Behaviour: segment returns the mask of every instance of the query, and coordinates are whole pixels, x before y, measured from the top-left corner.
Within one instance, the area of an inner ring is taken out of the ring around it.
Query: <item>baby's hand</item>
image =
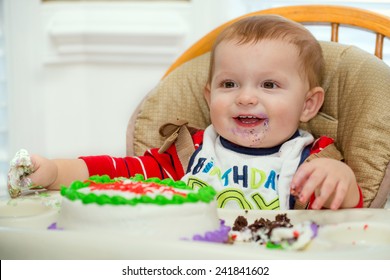
[[[57,178],[58,174],[58,170],[57,166],[54,161],[40,156],[38,155],[31,155],[31,160],[33,164],[34,168],[34,172],[26,178],[29,178],[34,185],[38,185],[47,188],[52,184],[54,183]]]
[[[298,169],[292,180],[291,189],[291,194],[297,197],[301,203],[306,203],[309,199],[314,192],[316,197],[311,207],[313,209],[320,209],[323,207],[333,209],[354,207],[358,204],[359,194],[355,175],[350,167],[344,163],[340,161],[328,158],[318,158],[309,162],[303,163]]]

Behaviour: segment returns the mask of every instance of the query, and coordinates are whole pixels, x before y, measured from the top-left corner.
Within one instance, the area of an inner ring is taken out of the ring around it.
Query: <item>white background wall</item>
[[[228,5],[229,1],[210,1],[204,0],[182,1],[62,1],[42,2],[38,0],[5,0],[5,27],[7,54],[10,125],[10,137],[9,154],[10,158],[20,147],[50,157],[74,157],[80,155],[99,154],[104,153],[120,156],[125,154],[125,133],[128,120],[132,112],[143,97],[158,81],[168,67],[180,53],[198,38],[228,17],[229,9],[210,15],[220,6]]]
[[[54,1],[42,2],[38,0],[4,0],[4,32],[6,41],[7,91],[9,95],[9,138],[8,161],[20,147],[48,157],[75,157],[81,155],[108,154],[122,157],[125,153],[125,140],[127,123],[133,111],[145,94],[155,86],[165,71],[178,55],[203,35],[221,23],[254,9],[259,9],[288,4],[313,3],[313,1],[198,0],[180,1]],[[324,1],[335,4],[347,4],[359,6],[369,3],[382,12],[390,14],[389,1]]]

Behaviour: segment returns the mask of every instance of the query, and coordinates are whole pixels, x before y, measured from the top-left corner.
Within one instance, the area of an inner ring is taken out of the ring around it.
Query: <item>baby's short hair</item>
[[[314,36],[301,24],[277,15],[259,15],[244,18],[229,25],[219,34],[213,46],[211,51],[210,68],[209,72],[208,83],[211,83],[213,72],[215,51],[218,45],[224,41],[237,41],[237,44],[255,43],[262,40],[281,40],[294,45],[297,47],[301,63],[302,72],[308,80],[310,88],[321,85],[321,80],[324,63],[321,46]]]

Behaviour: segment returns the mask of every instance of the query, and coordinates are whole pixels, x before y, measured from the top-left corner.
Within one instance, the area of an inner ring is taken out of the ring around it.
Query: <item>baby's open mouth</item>
[[[268,120],[268,118],[264,117],[260,117],[252,115],[240,115],[236,117],[234,117],[234,119],[239,125],[248,126],[252,126],[263,125],[266,120]]]

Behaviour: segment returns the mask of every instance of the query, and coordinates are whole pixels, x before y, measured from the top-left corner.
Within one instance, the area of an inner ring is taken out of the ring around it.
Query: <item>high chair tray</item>
[[[219,216],[228,225],[232,225],[237,216],[243,215],[251,222],[261,217],[273,220],[278,213],[286,213],[291,220],[292,224],[308,220],[312,220],[320,225],[319,234],[305,250],[300,251],[268,249],[263,246],[253,243],[244,243],[224,244],[194,241],[153,239],[118,231],[92,232],[64,230],[47,230],[48,226],[57,221],[60,208],[61,198],[57,192],[22,197],[15,199],[4,199],[0,201],[0,259],[7,259],[332,259],[390,259],[390,210],[384,209],[356,209],[332,211],[328,210],[292,210],[286,211],[230,210],[218,209]]]

